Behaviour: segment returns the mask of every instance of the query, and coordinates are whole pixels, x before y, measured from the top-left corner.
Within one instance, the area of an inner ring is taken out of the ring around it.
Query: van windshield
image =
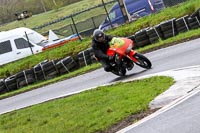
[[[44,42],[47,42],[47,38],[46,38],[40,34],[36,32],[32,32],[32,33],[27,34],[29,40],[32,42],[41,46]],[[25,35],[25,37],[26,37],[26,36]]]

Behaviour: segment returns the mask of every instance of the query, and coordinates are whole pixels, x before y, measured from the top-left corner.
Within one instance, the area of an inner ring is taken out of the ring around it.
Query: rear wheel
[[[133,56],[139,61],[137,62],[135,62],[135,64],[143,68],[150,69],[152,65],[149,59],[143,55],[139,53],[137,53]]]

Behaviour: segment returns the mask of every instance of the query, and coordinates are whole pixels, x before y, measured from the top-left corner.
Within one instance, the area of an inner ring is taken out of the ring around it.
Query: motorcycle
[[[111,40],[110,44],[110,48],[107,50],[107,54],[108,56],[112,56],[114,57],[113,61],[110,62],[110,64],[112,67],[113,68],[112,73],[113,73],[119,76],[125,76],[127,70],[130,71],[134,67],[134,63],[135,64],[141,67],[146,69],[150,69],[152,66],[151,62],[148,58],[143,55],[139,53],[134,50],[133,51],[134,43],[131,39],[125,38],[119,38],[115,37]]]

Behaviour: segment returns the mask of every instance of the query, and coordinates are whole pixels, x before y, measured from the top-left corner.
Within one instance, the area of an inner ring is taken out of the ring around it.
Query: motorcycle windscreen
[[[110,44],[110,48],[114,50],[115,52],[120,54],[123,55],[125,54],[126,50],[129,46],[131,44],[132,46],[132,42],[128,39],[124,38],[117,38],[115,37],[111,40]]]

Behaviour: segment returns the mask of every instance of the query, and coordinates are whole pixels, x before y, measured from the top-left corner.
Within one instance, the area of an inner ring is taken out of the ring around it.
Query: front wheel
[[[143,55],[139,53],[137,53],[133,56],[139,61],[135,62],[135,64],[143,68],[150,69],[152,65],[149,59]]]

